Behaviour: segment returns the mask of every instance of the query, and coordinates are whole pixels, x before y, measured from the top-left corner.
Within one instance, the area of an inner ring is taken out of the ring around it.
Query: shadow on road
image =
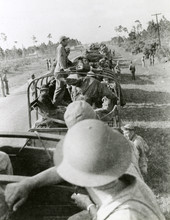
[[[149,122],[160,121],[166,121],[164,122],[170,121],[170,106],[164,106],[162,107],[149,107],[131,108],[126,108],[124,112],[123,110],[121,115],[123,119],[127,121],[131,121],[133,117],[133,121],[145,121]]]
[[[140,85],[144,85],[148,84],[152,85],[154,84],[150,79],[151,77],[147,75],[136,75],[135,78],[136,76],[136,80],[132,80],[132,75],[130,74],[121,74],[121,84],[129,84]]]
[[[124,93],[126,102],[141,103],[148,103],[163,104],[170,103],[170,93],[165,92],[153,91],[147,91],[140,89],[123,89]]]

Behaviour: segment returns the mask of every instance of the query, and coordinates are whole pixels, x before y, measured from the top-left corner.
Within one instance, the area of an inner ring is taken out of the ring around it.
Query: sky
[[[145,29],[149,20],[155,19],[155,17],[150,15],[157,13],[163,13],[159,16],[159,20],[163,14],[170,21],[170,5],[169,0],[0,0],[0,33],[5,33],[7,36],[7,41],[0,40],[0,47],[4,48],[10,48],[15,45],[18,47],[27,47],[33,45],[32,35],[33,35],[37,38],[38,44],[43,42],[48,43],[48,34],[51,33],[53,42],[56,43],[61,35],[65,35],[71,38],[77,39],[83,43],[99,42],[109,40],[118,34],[113,30],[116,26],[121,25],[128,28],[130,30],[133,25],[135,25],[135,20],[139,20]],[[17,40],[17,44],[13,42]]]

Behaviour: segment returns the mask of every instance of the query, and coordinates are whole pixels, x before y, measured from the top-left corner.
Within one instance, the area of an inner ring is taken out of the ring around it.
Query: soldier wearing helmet
[[[60,72],[62,72],[67,71],[68,66],[67,64],[68,58],[68,54],[65,48],[68,44],[68,42],[69,38],[65,36],[61,36],[59,39],[59,46],[57,48],[56,62],[56,66],[54,71],[54,75],[56,78],[56,87],[53,99],[53,102],[56,107],[61,104],[61,100],[63,99],[65,88],[61,79],[61,77],[62,79],[65,75]]]
[[[38,188],[44,186],[55,184],[62,182],[63,180],[56,172],[56,168],[52,167],[32,177],[27,178],[24,180],[18,183],[14,183],[10,184],[7,185],[5,193],[6,201],[10,208],[14,211],[16,211],[26,200],[29,194],[33,189]],[[69,129],[78,122],[85,119],[96,119],[96,115],[92,108],[87,102],[83,101],[75,101],[68,105],[67,109],[64,115],[65,122]],[[60,143],[58,147],[58,152],[55,154],[58,155],[58,165],[61,161],[62,157],[62,147]]]
[[[85,187],[88,192],[91,199],[91,204],[87,203],[88,204],[87,210],[97,205],[97,212],[93,219],[100,220],[118,220],[122,219],[131,220],[142,220],[146,219],[153,220],[163,220],[165,219],[158,206],[154,195],[150,189],[141,179],[129,174],[127,171],[131,161],[131,150],[129,141],[121,134],[117,131],[112,129],[99,120],[90,119],[88,120],[83,120],[72,127],[68,132],[63,143],[63,159],[59,166],[57,166],[57,171],[62,178],[71,183],[83,187]],[[81,194],[74,195],[74,199],[80,201]]]
[[[147,155],[149,151],[149,147],[144,139],[140,136],[135,133],[135,128],[133,124],[126,124],[123,128],[123,132],[125,137],[133,143],[134,149],[138,163],[140,169],[142,174],[145,175],[147,174],[147,164],[148,162]]]
[[[71,79],[67,78],[66,81],[68,85],[73,85],[79,88],[79,92],[75,98],[77,99],[75,100],[84,100],[89,103],[89,104],[95,108],[100,108],[102,104],[102,99],[105,95],[110,101],[111,99],[111,103],[112,107],[117,104],[117,97],[108,89],[106,85],[102,84],[99,80],[95,79],[95,74],[93,71],[89,71],[91,72],[88,72],[87,76],[82,78],[76,79]]]

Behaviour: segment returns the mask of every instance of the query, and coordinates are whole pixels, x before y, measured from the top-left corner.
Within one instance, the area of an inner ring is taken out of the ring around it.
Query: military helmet
[[[95,187],[105,185],[111,182],[116,180],[125,173],[129,166],[131,161],[131,148],[128,140],[121,134],[117,131],[112,129],[101,121],[93,119],[87,119],[79,122],[70,129],[66,135],[63,142],[63,159],[60,165],[56,168],[59,175],[65,180],[73,184],[84,187]]]
[[[80,101],[75,101],[68,105],[68,106],[64,115],[64,119],[66,124],[68,128],[70,128],[75,124],[80,121],[86,119],[96,119],[97,117],[95,112],[91,106],[87,102],[83,100],[78,100]]]

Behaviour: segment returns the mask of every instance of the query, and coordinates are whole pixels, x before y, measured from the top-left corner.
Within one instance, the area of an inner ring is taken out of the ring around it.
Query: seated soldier
[[[109,78],[105,77],[104,76],[102,83],[106,84],[109,89],[113,92],[118,99],[118,101],[120,105],[121,107],[122,105],[122,107],[126,105],[126,103],[124,95],[121,87],[119,83],[115,82],[111,82],[111,84]]]
[[[53,98],[55,90],[56,84],[56,80],[54,76],[52,76],[48,84],[49,90],[49,96],[52,101],[53,99]]]
[[[49,95],[49,87],[46,85],[42,85],[42,87],[40,89],[40,94],[38,98],[37,103],[41,113],[45,116],[50,114],[50,110],[51,111],[56,109],[52,102],[52,101]]]
[[[72,71],[76,70],[78,72],[88,72],[90,69],[90,67],[88,59],[85,57],[80,57],[79,56],[78,61],[76,65],[76,66],[68,68]]]
[[[102,101],[103,103],[102,102],[102,107],[100,108],[95,109],[96,114],[98,117],[100,119],[104,121],[107,121],[111,119],[110,116],[106,117],[105,117],[108,113],[112,111],[115,105],[114,105],[112,101],[111,103],[111,100],[106,97],[103,97]],[[116,109],[115,110],[116,112]]]
[[[114,106],[117,102],[117,99],[115,95],[108,89],[106,85],[102,84],[101,83],[99,80],[95,79],[95,75],[94,73],[90,71],[87,75],[86,77],[78,79],[68,79],[67,77],[66,81],[68,85],[75,85],[75,86],[80,88],[79,93],[80,94],[77,94],[76,100],[84,100],[89,103],[89,104],[95,108],[100,108],[102,104],[102,99],[105,95],[108,99],[112,100]]]
[[[40,111],[40,113],[42,117],[37,121],[35,123],[34,127],[38,127],[45,123],[46,123],[47,118],[50,118],[62,120],[64,119],[64,115],[65,109],[64,107],[57,106],[57,107],[53,104],[49,94],[49,89],[48,85],[43,85],[40,89],[40,94],[38,98],[34,104],[34,107],[38,107]]]
[[[110,64],[108,59],[104,58],[103,58],[99,60],[99,66],[101,69],[105,68],[109,68],[110,70]]]
[[[85,57],[83,57],[83,69],[88,72],[89,70],[90,72],[90,67],[89,60]]]

